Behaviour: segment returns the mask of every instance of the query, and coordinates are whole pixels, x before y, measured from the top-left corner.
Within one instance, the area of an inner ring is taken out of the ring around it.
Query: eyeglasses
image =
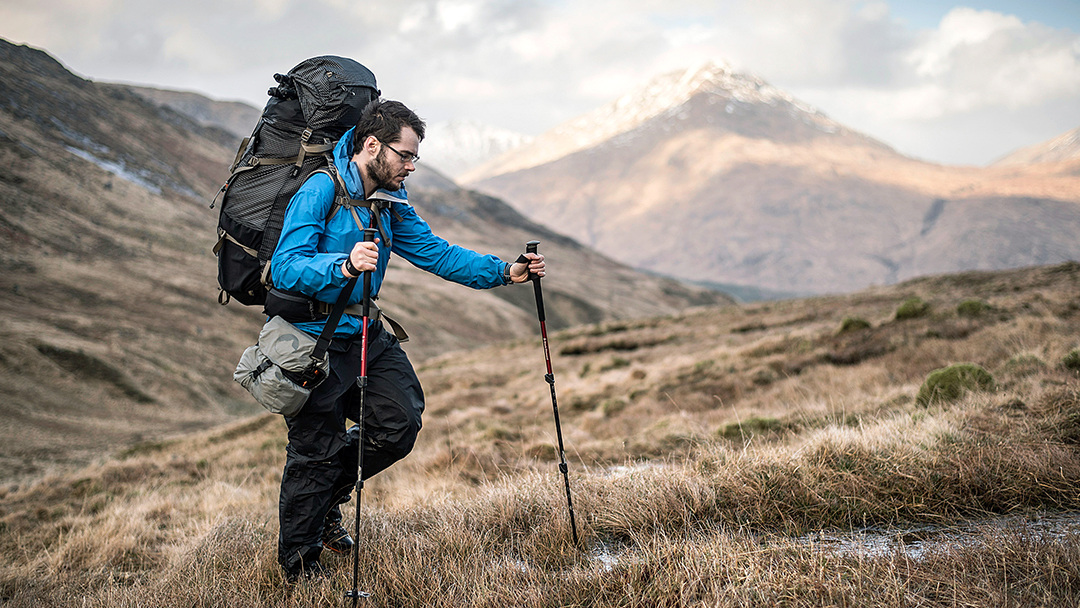
[[[419,156],[411,153],[404,153],[397,150],[388,144],[380,140],[376,140],[399,156],[403,162],[408,163],[417,163],[420,158]]]

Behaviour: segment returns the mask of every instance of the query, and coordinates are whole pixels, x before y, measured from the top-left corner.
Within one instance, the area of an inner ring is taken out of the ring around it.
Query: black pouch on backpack
[[[223,214],[220,219],[221,225],[229,227],[219,230],[219,246],[214,249],[219,258],[218,269],[218,283],[223,291],[245,305],[258,305],[266,298],[266,289],[261,279],[262,268],[257,253],[262,237],[261,232],[234,222],[228,216]]]

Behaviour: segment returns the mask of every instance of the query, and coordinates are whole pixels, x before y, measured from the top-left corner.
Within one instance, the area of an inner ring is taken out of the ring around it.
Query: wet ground
[[[872,559],[901,553],[911,559],[920,560],[930,554],[961,548],[988,544],[1007,535],[1021,534],[1038,540],[1061,542],[1080,542],[1080,512],[1026,514],[973,520],[938,526],[931,525],[902,527],[869,527],[852,531],[830,530],[817,531],[793,539],[784,537],[784,541],[809,549],[841,556]],[[610,571],[620,564],[638,557],[633,548],[602,543],[593,547],[589,554],[590,561],[604,571]]]
[[[795,539],[796,543],[811,549],[847,556],[874,558],[900,552],[913,559],[922,559],[927,553],[991,542],[1005,534],[1024,534],[1043,540],[1070,542],[1080,542],[1080,512],[1041,513],[972,520],[945,526],[924,526],[900,528],[870,527],[853,531],[817,531]]]

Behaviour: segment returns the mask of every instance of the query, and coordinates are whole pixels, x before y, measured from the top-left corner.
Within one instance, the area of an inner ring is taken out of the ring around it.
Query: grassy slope
[[[930,278],[852,295],[689,311],[676,316],[581,327],[551,337],[579,525],[588,551],[573,550],[552,446],[554,433],[539,341],[528,339],[426,361],[419,371],[430,397],[425,427],[413,456],[367,484],[361,535],[361,586],[376,594],[372,606],[943,605],[1074,605],[1080,597],[1080,546],[1075,535],[1051,541],[1018,527],[984,527],[970,544],[935,550],[917,560],[898,552],[875,558],[826,552],[790,538],[808,531],[879,524],[938,524],[996,514],[1080,508],[1080,380],[1059,362],[1080,340],[1080,265]],[[276,496],[284,445],[283,423],[261,415],[234,426],[165,443],[143,444],[86,470],[0,491],[0,595],[12,606],[55,604],[80,598],[89,606],[308,606],[336,604],[349,584],[349,562],[331,557],[332,579],[285,588],[274,563]],[[996,391],[968,394],[956,403],[919,408],[913,399],[928,371],[958,361],[976,362],[995,374]],[[928,316],[895,320],[898,304],[914,294],[931,303]],[[974,318],[957,315],[957,304],[975,297],[991,306]],[[843,317],[869,320],[871,327],[838,334]]]

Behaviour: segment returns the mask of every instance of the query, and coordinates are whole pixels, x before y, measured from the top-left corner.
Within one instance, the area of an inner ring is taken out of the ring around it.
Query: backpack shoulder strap
[[[365,227],[359,217],[355,207],[361,206],[368,208],[370,215],[384,242],[389,247],[391,241],[388,233],[380,220],[381,210],[389,208],[390,202],[383,198],[375,197],[368,199],[356,199],[351,197],[342,177],[331,161],[326,167],[315,170],[312,174],[320,172],[325,173],[331,177],[335,185],[335,192],[333,204],[325,220],[327,223],[337,214],[339,207],[348,209],[359,229],[363,231]]]
[[[347,188],[337,171],[327,168],[333,164],[320,168],[312,172],[309,176],[318,173],[322,173],[328,175],[334,183],[334,198],[329,212],[325,219],[327,222],[335,216],[339,208],[348,206],[345,201],[349,200]]]

